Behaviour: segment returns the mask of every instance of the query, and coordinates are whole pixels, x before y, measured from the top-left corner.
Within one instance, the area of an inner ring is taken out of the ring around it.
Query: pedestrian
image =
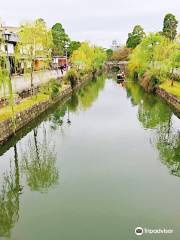
[[[60,67],[61,73],[63,76],[64,68],[64,67],[61,63]]]

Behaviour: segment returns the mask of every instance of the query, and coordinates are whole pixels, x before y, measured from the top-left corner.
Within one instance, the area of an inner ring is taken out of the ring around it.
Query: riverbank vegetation
[[[173,94],[178,98],[180,94],[179,82],[180,66],[180,35],[177,35],[177,21],[174,15],[170,14],[167,14],[164,19],[163,30],[160,32],[154,33],[150,33],[145,35],[142,30],[134,36],[130,34],[127,43],[127,47],[130,46],[133,48],[132,54],[130,56],[128,66],[128,70],[130,75],[134,77],[138,78],[141,84],[145,89],[149,91],[153,91],[156,86],[159,85],[167,91]],[[139,37],[136,36],[139,34]]]
[[[46,22],[42,19],[38,19],[32,22],[25,22],[19,27],[18,38],[19,38],[14,51],[15,66],[15,70],[17,70],[17,74],[21,74],[18,72],[19,66],[23,67],[23,73],[25,77],[30,75],[31,89],[27,90],[26,97],[24,98],[17,94],[13,94],[11,75],[8,63],[8,58],[5,51],[0,50],[0,92],[5,94],[0,97],[0,122],[8,118],[14,118],[18,112],[22,111],[31,106],[48,98],[50,100],[60,95],[62,91],[70,86],[73,88],[83,79],[84,75],[89,75],[89,78],[95,76],[106,60],[106,53],[104,49],[96,46],[92,46],[87,42],[80,43],[80,42],[72,40],[65,31],[61,23],[55,23],[51,29],[47,29]],[[53,56],[64,56],[69,58],[69,65],[71,66],[66,76],[60,80],[53,79],[46,84],[44,84],[37,88],[34,87],[34,78],[33,74],[35,69],[34,69],[37,59],[40,59],[44,69],[51,69],[52,61]],[[1,46],[6,47],[6,42],[1,34],[0,39]],[[8,88],[8,97],[5,92]]]
[[[74,51],[70,59],[71,67],[71,68],[67,74],[66,78],[70,81],[72,87],[73,87],[77,84],[77,80],[80,80],[84,75],[88,74],[92,74],[92,78],[100,69],[101,71],[104,64],[107,59],[107,55],[106,52],[103,48],[92,45],[91,45],[87,42],[83,42],[78,49]]]

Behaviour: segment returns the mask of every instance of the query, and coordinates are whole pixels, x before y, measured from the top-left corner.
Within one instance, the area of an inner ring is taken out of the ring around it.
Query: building
[[[18,41],[18,28],[14,27],[2,26],[2,24],[0,24],[0,34],[4,41],[4,43],[1,47],[2,50],[5,51],[6,51],[10,66],[10,72],[13,73],[15,72],[15,66],[14,55],[15,47]]]
[[[67,65],[67,58],[65,57],[57,56],[53,56],[52,62],[53,68],[58,68],[63,65],[63,66]]]

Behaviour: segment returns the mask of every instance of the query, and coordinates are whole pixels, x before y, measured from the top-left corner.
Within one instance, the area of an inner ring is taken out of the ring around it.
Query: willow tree
[[[153,34],[150,34],[144,38],[140,44],[135,48],[130,57],[130,60],[128,64],[128,68],[131,73],[137,72],[139,76],[143,76],[145,72],[148,73],[150,79],[154,76],[155,76],[161,81],[162,81],[166,78],[169,71],[169,65],[167,64],[167,60],[170,56],[171,52],[170,41],[165,37],[157,33]]]
[[[104,63],[107,58],[107,56],[105,50],[99,47],[93,46],[92,46],[87,42],[83,42],[79,48],[78,50],[74,51],[71,58],[71,63],[72,61],[73,65],[77,66],[82,70],[86,72],[90,71],[94,71],[96,69],[100,68]]]
[[[22,62],[25,73],[30,73],[31,87],[32,90],[33,86],[33,73],[34,69],[35,61],[39,58],[43,59],[44,62],[49,63],[51,59],[51,49],[53,44],[52,43],[52,36],[51,31],[47,29],[45,22],[41,19],[37,19],[36,21],[32,22],[28,22],[21,25],[20,28],[18,35],[19,35],[19,42],[17,45],[16,50],[16,54],[15,54],[17,62]]]
[[[167,62],[171,70],[171,86],[173,86],[174,80],[174,70],[180,68],[180,50],[179,52],[180,47],[180,43],[172,42],[171,47],[171,52],[170,56],[167,60]]]
[[[0,99],[2,97],[6,98],[6,89],[8,90],[8,94],[11,107],[13,112],[13,100],[12,83],[10,77],[10,72],[8,58],[6,52],[6,48],[5,41],[1,33],[0,38],[0,93],[3,95],[1,96],[0,94]]]

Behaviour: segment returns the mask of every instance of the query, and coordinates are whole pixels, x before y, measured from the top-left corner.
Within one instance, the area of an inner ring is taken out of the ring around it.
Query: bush
[[[49,95],[52,99],[58,95],[60,91],[60,83],[56,80],[54,79],[52,79],[46,84],[41,85],[40,90],[41,93],[44,94]]]
[[[78,79],[79,77],[78,73],[75,69],[71,68],[68,72],[67,74],[67,78],[70,83],[72,88],[74,88],[77,84]]]
[[[52,99],[57,96],[59,95],[60,89],[59,90],[60,86],[60,85],[57,80],[53,79],[52,80],[51,79],[49,83],[51,96]]]

